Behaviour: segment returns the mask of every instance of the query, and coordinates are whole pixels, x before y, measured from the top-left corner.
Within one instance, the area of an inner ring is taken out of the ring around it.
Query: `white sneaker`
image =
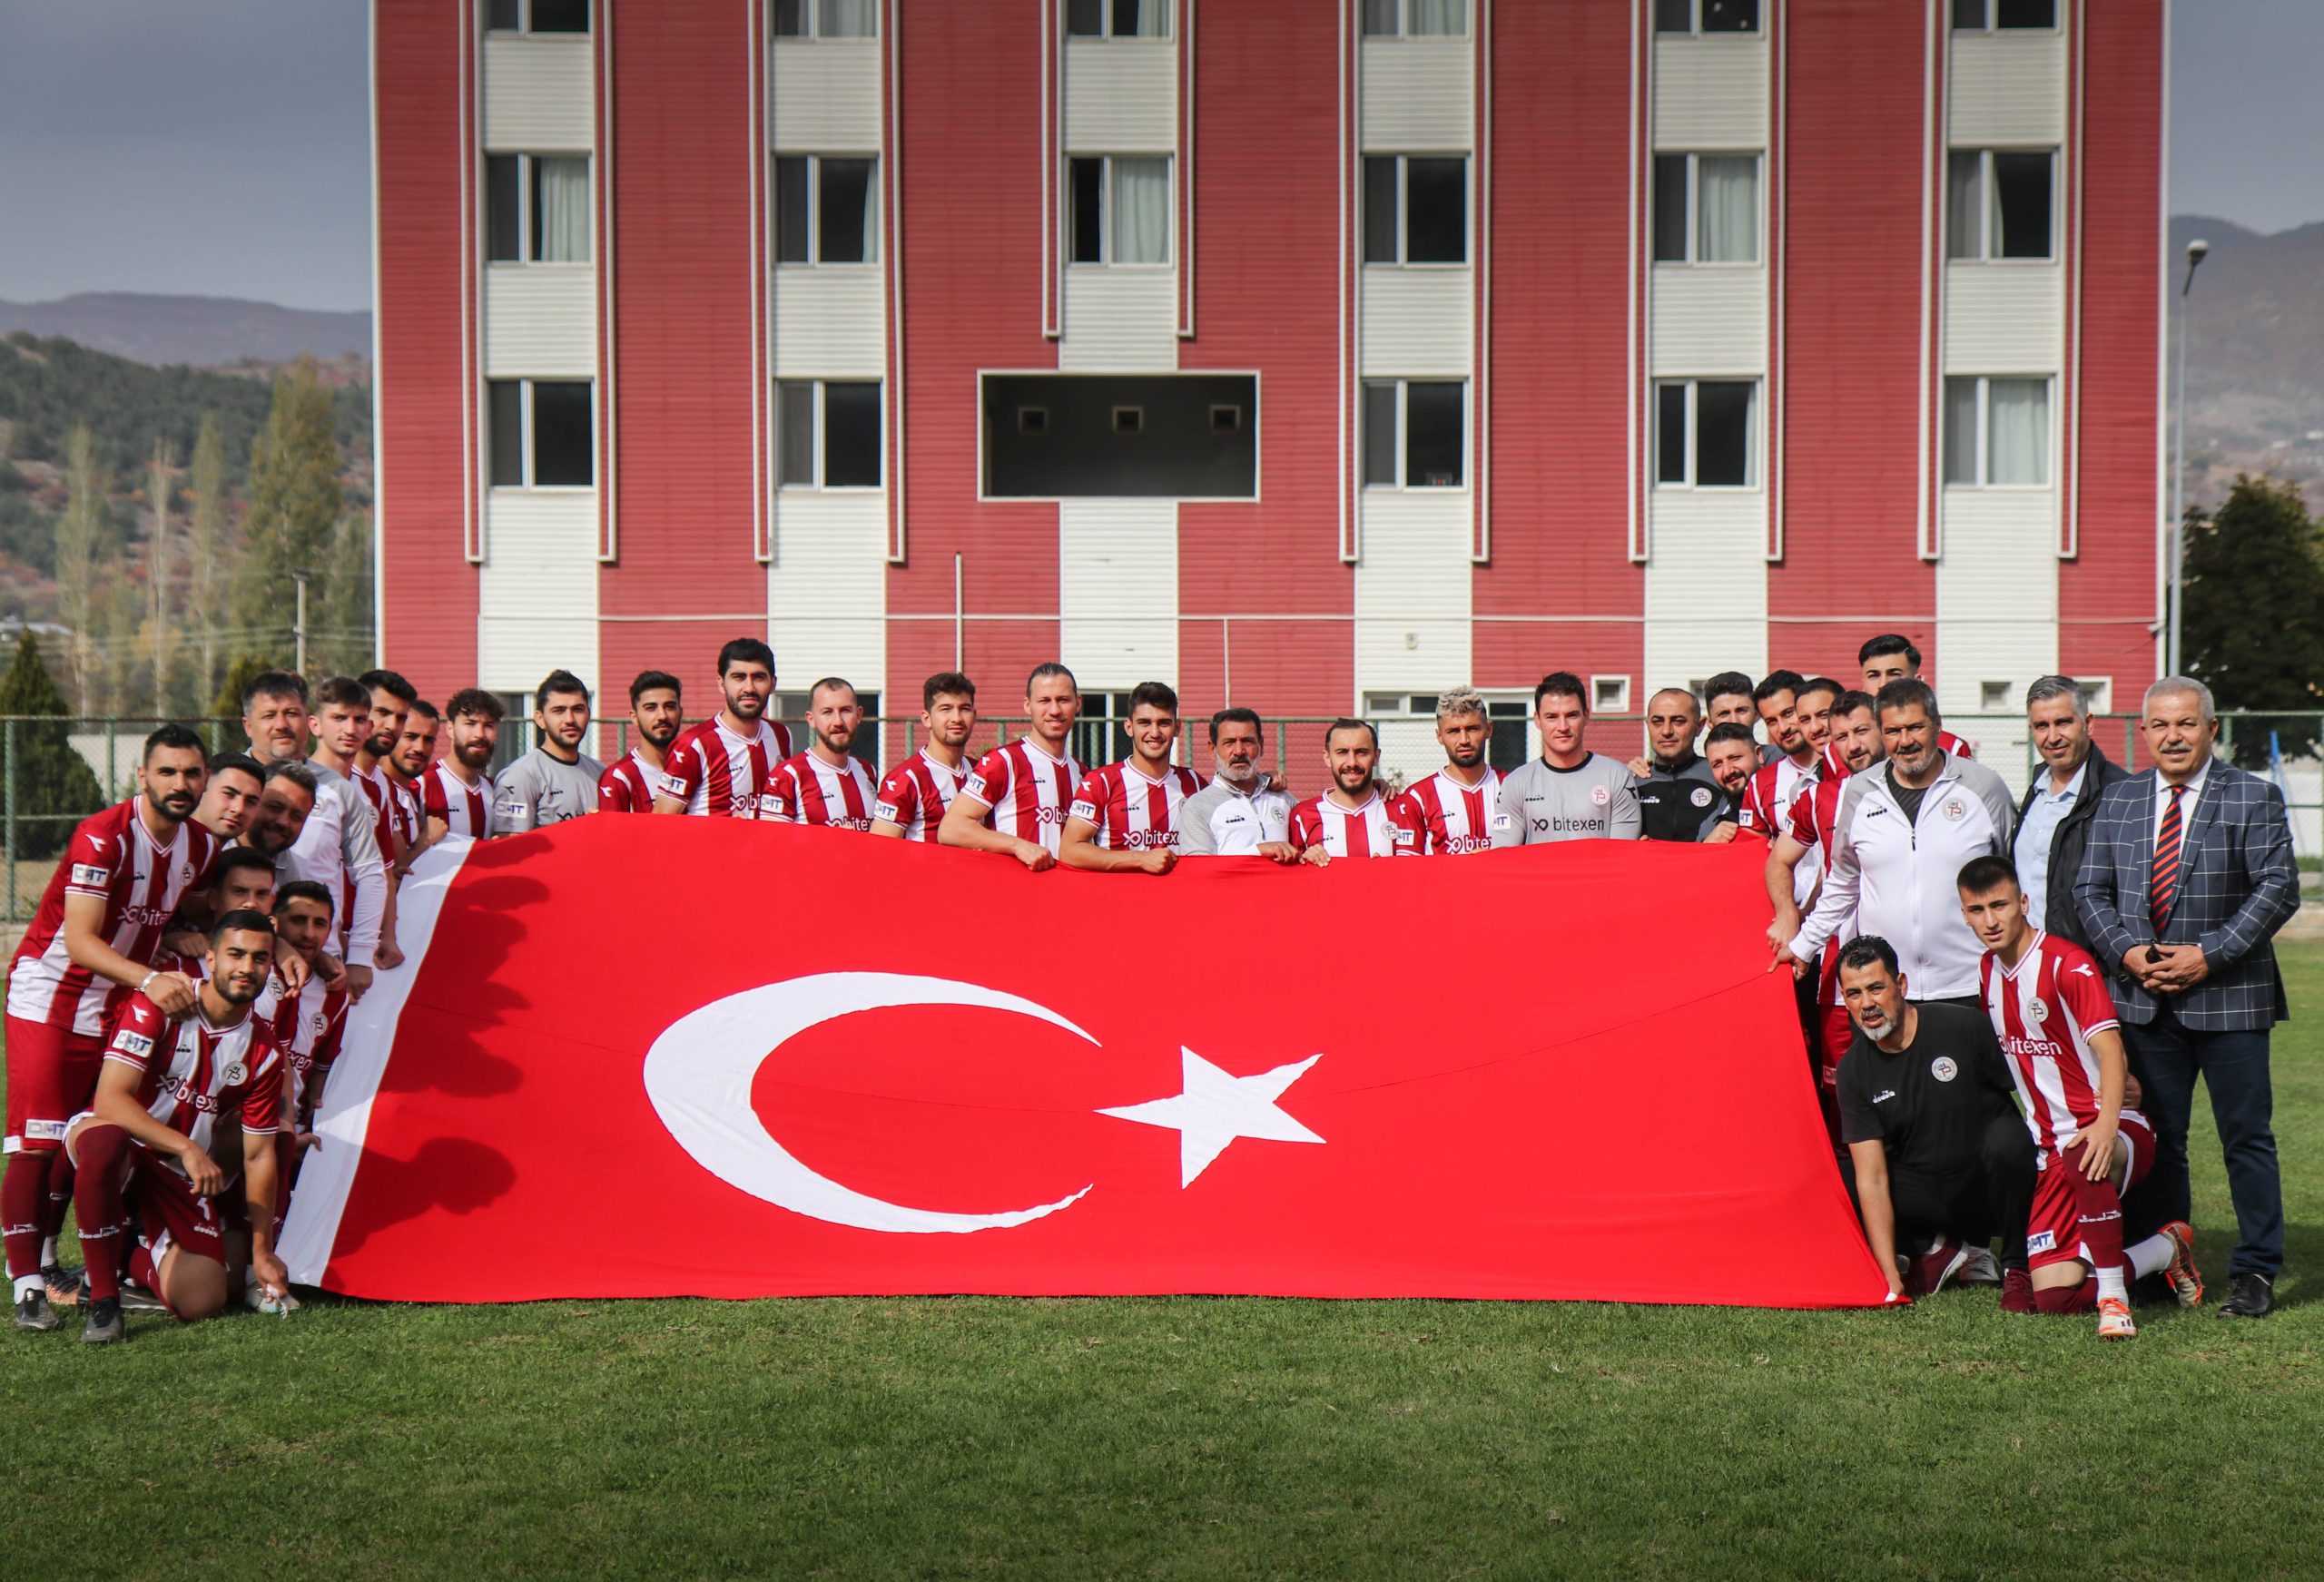
[[[1965,1285],[1997,1285],[2002,1283],[2002,1275],[1996,1261],[1988,1248],[1972,1245],[1967,1251],[1966,1259],[1955,1279],[1955,1283]]]

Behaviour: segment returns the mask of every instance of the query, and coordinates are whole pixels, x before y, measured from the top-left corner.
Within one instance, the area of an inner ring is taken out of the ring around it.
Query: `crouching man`
[[[1841,1131],[1852,1167],[1849,1184],[1871,1251],[1889,1282],[1892,1297],[1931,1295],[1949,1282],[1992,1284],[1997,1277],[1986,1243],[1998,1234],[2004,1242],[2004,1307],[2015,1312],[2034,1310],[2025,1262],[2025,1228],[2034,1175],[2033,1144],[2013,1105],[2004,1058],[1991,1025],[1974,1010],[1945,1003],[1908,1001],[1906,979],[1887,940],[1867,934],[1847,942],[1838,956],[1838,984],[1856,1031],[1837,1076]]]
[[[278,1127],[284,1066],[271,1028],[250,1012],[270,975],[275,948],[273,927],[266,914],[246,909],[225,912],[212,928],[206,974],[191,1011],[174,1024],[143,994],[130,995],[106,1047],[93,1108],[74,1120],[65,1139],[78,1166],[74,1204],[86,1266],[90,1310],[83,1341],[100,1344],[124,1339],[119,1289],[124,1265],[182,1322],[215,1317],[240,1289],[244,1260],[271,1294],[287,1292],[288,1273],[272,1249],[277,1155],[271,1141]],[[211,1149],[237,1117],[245,1144],[238,1172],[221,1168]],[[136,1216],[136,1246],[123,1258],[133,1211]]]

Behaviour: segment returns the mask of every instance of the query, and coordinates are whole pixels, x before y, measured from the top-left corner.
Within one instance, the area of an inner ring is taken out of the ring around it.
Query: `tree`
[[[2211,687],[2221,708],[2261,711],[2280,718],[2241,722],[2230,744],[2236,761],[2248,768],[2266,765],[2269,731],[2277,732],[2287,758],[2308,755],[2324,734],[2324,528],[2310,518],[2298,486],[2239,474],[2224,503],[2208,519],[2191,510],[2187,526],[2182,636],[2187,671]]]
[[[311,592],[321,592],[335,530],[345,510],[331,394],[317,384],[312,359],[301,359],[292,372],[276,380],[270,420],[253,444],[242,555],[238,562],[234,626],[244,634],[271,641],[275,633],[288,634],[292,626],[297,576],[310,577]]]
[[[12,662],[0,682],[0,715],[39,717],[17,720],[14,726],[14,750],[4,767],[5,796],[12,797],[15,825],[11,860],[47,860],[64,850],[75,822],[102,806],[105,793],[87,763],[71,745],[65,700],[51,676],[30,627],[22,630]]]
[[[190,607],[187,614],[199,632],[199,668],[193,690],[196,700],[210,698],[217,683],[217,633],[229,617],[220,586],[227,545],[228,518],[226,448],[215,413],[207,413],[202,419],[191,464]]]
[[[73,428],[67,443],[66,483],[69,506],[57,525],[55,561],[61,617],[73,633],[71,676],[75,698],[83,711],[89,709],[95,666],[93,627],[98,575],[105,547],[106,483],[94,437],[84,423]]]
[[[228,669],[211,702],[208,712],[211,718],[238,721],[243,717],[242,693],[251,681],[264,671],[285,668],[281,662],[264,653],[252,653],[238,657]]]
[[[374,663],[373,575],[371,523],[369,512],[356,511],[343,518],[334,536],[320,608],[320,640],[313,653],[316,669],[326,673],[358,673]]]
[[[157,437],[147,472],[148,504],[153,517],[147,544],[148,613],[153,712],[159,717],[170,712],[167,664],[170,646],[169,595],[172,550],[170,520],[172,458],[167,441]]]

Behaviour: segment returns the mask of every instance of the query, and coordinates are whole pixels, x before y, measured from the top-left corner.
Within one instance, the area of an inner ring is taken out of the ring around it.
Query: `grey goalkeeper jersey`
[[[1643,818],[1636,795],[1637,780],[1623,762],[1593,752],[1571,770],[1560,770],[1539,757],[1502,777],[1491,835],[1494,849],[1590,838],[1640,839]]]
[[[585,754],[569,764],[536,747],[505,769],[495,781],[492,819],[496,833],[515,833],[597,812],[599,800],[597,783],[604,771],[600,763]]]

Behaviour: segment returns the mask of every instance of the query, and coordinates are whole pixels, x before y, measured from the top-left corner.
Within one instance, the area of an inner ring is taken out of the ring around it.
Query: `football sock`
[[[2096,1303],[2095,1287],[2092,1281],[2085,1279],[2080,1285],[2043,1287],[2034,1292],[2036,1309],[2044,1314],[2067,1315],[2087,1313],[2094,1311]]]
[[[2161,1272],[2168,1266],[2175,1253],[2175,1246],[2168,1237],[2157,1233],[2125,1251],[2125,1258],[2134,1277],[2142,1277]]]
[[[0,1226],[5,1228],[5,1265],[14,1283],[16,1300],[41,1287],[40,1268],[42,1209],[49,1164],[45,1153],[19,1152],[8,1157],[4,1176],[0,1176]]]
[[[2095,1270],[2119,1269],[2122,1262],[2122,1230],[2120,1198],[2111,1181],[2091,1182],[2083,1173],[2079,1148],[2065,1160],[2067,1178],[2074,1198],[2078,1218],[2077,1231],[2089,1265]]]
[[[2128,1304],[2125,1273],[2122,1266],[2118,1266],[2096,1271],[2094,1275],[2099,1301],[2112,1300]]]
[[[118,1297],[123,1260],[120,1253],[127,1226],[121,1182],[130,1140],[127,1133],[118,1126],[102,1125],[86,1127],[78,1140],[82,1164],[75,1189],[75,1207],[90,1301]]]

